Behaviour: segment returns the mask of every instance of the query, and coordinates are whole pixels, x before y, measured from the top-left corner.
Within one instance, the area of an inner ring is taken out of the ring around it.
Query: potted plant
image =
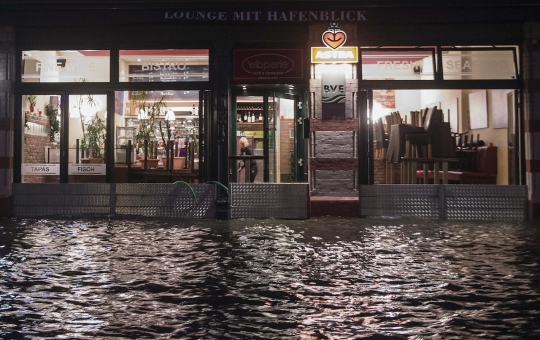
[[[34,112],[34,109],[36,105],[36,100],[37,96],[35,95],[29,95],[28,94],[27,99],[29,103],[29,110],[30,112]]]
[[[49,134],[50,142],[55,142],[56,136],[55,136],[59,131],[60,126],[58,116],[58,108],[51,104],[49,104],[45,106],[45,114],[49,117],[49,121],[50,129]]]
[[[104,157],[104,151],[106,136],[106,125],[104,120],[96,113],[87,123],[85,127],[85,134],[82,141],[81,146],[83,150],[89,151],[91,156],[89,162],[92,163],[103,163]]]
[[[157,159],[156,123],[158,120],[160,125],[160,131],[162,131],[161,122],[158,118],[165,106],[164,101],[164,95],[159,100],[155,99],[150,103],[148,100],[151,94],[147,91],[137,91],[131,93],[131,98],[135,105],[137,112],[139,115],[139,125],[135,139],[136,139],[136,149],[140,154],[146,142],[148,148],[146,154],[141,157],[144,159]],[[162,139],[163,137],[163,131],[162,133]]]

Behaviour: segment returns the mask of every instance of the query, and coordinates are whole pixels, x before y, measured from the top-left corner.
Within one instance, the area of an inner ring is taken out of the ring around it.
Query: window
[[[511,47],[507,48],[442,48],[442,63],[443,75],[445,80],[486,79],[498,79],[503,80],[516,79],[517,71],[517,63],[516,48]]]
[[[52,51],[33,50],[22,52],[22,73],[21,82],[28,82],[51,83],[60,82],[108,82],[110,77],[110,52],[107,50],[72,50]]]
[[[120,50],[119,55],[119,72],[120,82],[182,82],[205,81],[209,81],[209,51],[205,49],[177,50],[172,49],[165,50]]]
[[[361,48],[362,75],[362,80],[434,80],[434,64],[435,48]]]

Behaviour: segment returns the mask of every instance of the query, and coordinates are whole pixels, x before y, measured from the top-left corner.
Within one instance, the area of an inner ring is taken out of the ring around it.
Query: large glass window
[[[516,79],[517,73],[517,61],[516,48],[476,48],[442,48],[442,63],[443,75],[445,80],[486,79],[499,79],[503,80]]]
[[[166,50],[120,50],[119,55],[119,61],[120,71],[119,78],[121,82],[178,82],[209,81],[209,51],[205,49],[198,49],[184,50],[168,49]]]
[[[171,91],[115,91],[115,111],[114,115],[115,133],[114,139],[115,151],[115,168],[121,169],[131,161],[131,167],[142,168],[146,160],[147,168],[163,169],[171,166],[169,162],[173,161],[172,168],[179,171],[184,177],[198,170],[199,153],[199,91]],[[117,171],[115,181],[118,182],[122,181],[122,171]],[[172,160],[167,155],[173,155]]]
[[[110,78],[110,52],[107,50],[61,50],[57,51],[51,50],[31,50],[22,52],[22,82],[79,82],[83,81],[94,82],[108,82]]]
[[[361,48],[362,76],[362,80],[434,80],[434,72],[435,48],[416,48],[412,49],[402,48]]]
[[[449,124],[452,142],[456,152],[456,157],[460,161],[450,164],[453,170],[478,172],[475,152],[479,146],[496,146],[495,156],[490,171],[497,176],[491,180],[500,185],[515,184],[514,169],[516,165],[515,160],[516,133],[514,123],[516,116],[514,90],[510,89],[458,89],[452,90],[432,89],[412,90],[394,89],[392,90],[373,90],[373,102],[370,113],[374,126],[374,149],[380,160],[375,162],[375,184],[382,184],[386,183],[385,177],[380,175],[385,173],[385,151],[384,135],[388,139],[392,138],[392,125],[406,128],[410,126],[420,127],[426,129],[429,123],[422,114],[426,108],[435,108],[441,111],[441,120]],[[395,176],[394,183],[399,183],[399,176]],[[437,135],[438,139],[443,139],[441,135]],[[487,176],[478,180],[485,180]]]

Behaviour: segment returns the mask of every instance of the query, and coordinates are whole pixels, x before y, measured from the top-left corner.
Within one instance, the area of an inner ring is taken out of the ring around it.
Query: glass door
[[[22,118],[22,129],[20,134],[21,150],[20,154],[21,164],[21,183],[60,183],[60,170],[61,150],[60,146],[61,138],[62,119],[61,100],[62,96],[58,94],[37,95],[31,94],[21,96]]]
[[[295,143],[295,109],[297,101],[295,96],[274,92],[267,92],[261,95],[237,95],[236,100],[236,124],[230,124],[236,128],[233,132],[235,147],[234,156],[231,162],[231,181],[260,183],[265,182],[274,183],[289,182],[293,181],[294,164],[293,163]],[[246,172],[248,157],[251,176],[247,177]]]

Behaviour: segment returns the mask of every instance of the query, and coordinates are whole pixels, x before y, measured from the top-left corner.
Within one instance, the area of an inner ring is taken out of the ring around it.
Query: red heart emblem
[[[345,43],[346,39],[346,35],[344,32],[340,31],[335,32],[327,31],[323,34],[323,42],[329,47],[333,49],[336,49],[340,47]]]

